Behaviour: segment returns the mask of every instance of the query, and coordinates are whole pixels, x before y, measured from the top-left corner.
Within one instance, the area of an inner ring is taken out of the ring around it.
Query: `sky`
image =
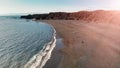
[[[12,14],[17,13],[15,14],[20,13],[41,13],[56,12],[74,12],[84,10],[102,10],[100,9],[109,10],[119,10],[120,8],[120,0],[0,0],[0,14]]]

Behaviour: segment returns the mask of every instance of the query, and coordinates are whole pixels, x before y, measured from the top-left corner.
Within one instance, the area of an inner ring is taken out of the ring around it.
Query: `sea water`
[[[37,22],[29,20],[21,19],[8,16],[10,17],[5,16],[7,17],[2,16],[1,18],[0,16],[0,68],[42,68],[50,57],[52,51],[55,46],[56,39],[55,38],[55,31],[53,27],[47,24],[41,22]]]

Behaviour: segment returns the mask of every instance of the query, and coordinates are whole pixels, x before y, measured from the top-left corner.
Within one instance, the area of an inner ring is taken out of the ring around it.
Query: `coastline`
[[[43,67],[44,68],[59,68],[59,67],[61,63],[61,59],[62,61],[63,56],[60,51],[63,47],[64,48],[63,38],[59,36],[59,35],[56,30],[56,45],[53,50],[51,54],[51,57],[50,58]],[[54,26],[49,23],[46,24],[48,24],[51,25],[54,29]],[[47,22],[43,22],[45,23]],[[41,22],[41,21],[40,20],[40,22]]]
[[[52,52],[54,49],[56,45],[56,31],[53,27],[52,24],[51,26],[54,30],[53,36],[50,42],[46,43],[42,50],[37,54],[32,57],[29,61],[30,62],[26,62],[28,63],[23,67],[26,68],[43,68],[49,59],[50,59]]]
[[[43,68],[59,68],[60,63],[63,56],[60,52],[60,50],[64,47],[63,44],[63,43],[61,38],[57,38],[56,41],[56,45],[51,54],[51,56],[49,60],[47,62]]]
[[[119,25],[115,25],[111,23],[112,24],[106,23],[89,23],[78,20],[40,20],[40,22],[44,22],[53,25],[58,35],[63,39],[64,47],[65,48],[62,48],[57,52],[58,51],[54,49],[57,53],[57,55],[54,56],[62,55],[62,56],[58,64],[59,64],[58,67],[57,67],[53,64],[50,64],[55,62],[56,59],[60,59],[58,57],[51,59],[51,62],[48,66],[50,65],[53,67],[51,68],[118,68],[120,67],[119,64],[120,58],[119,60],[120,55],[119,52],[119,48],[115,48],[118,47],[119,47],[119,42],[120,42],[118,37],[120,32],[119,33],[120,28]],[[54,52],[53,52],[52,56],[56,53]],[[47,67],[45,68],[49,68],[51,67]],[[52,61],[53,59],[54,61]],[[113,31],[115,32],[112,32]]]

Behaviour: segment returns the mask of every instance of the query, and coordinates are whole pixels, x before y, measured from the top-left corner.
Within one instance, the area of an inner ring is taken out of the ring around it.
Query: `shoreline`
[[[43,66],[43,68],[59,68],[60,64],[61,64],[61,59],[63,58],[63,55],[60,52],[61,49],[64,48],[63,38],[60,37],[56,30],[56,45],[51,54],[51,56],[50,59],[46,62],[46,64]],[[47,24],[51,25],[55,29],[54,26],[48,23],[46,23]],[[45,22],[44,22],[45,23]]]
[[[43,68],[59,68],[59,66],[61,62],[61,60],[63,56],[60,52],[60,48],[61,49],[64,47],[62,45],[58,45],[62,43],[61,40],[62,39],[57,39],[56,46],[53,50],[51,54],[51,56],[49,60],[47,62]]]
[[[25,68],[35,68],[40,67],[38,68],[43,68],[49,59],[50,59],[52,52],[54,49],[56,45],[56,31],[52,25],[51,26],[54,30],[53,36],[50,42],[46,43],[42,50],[37,54],[32,57],[27,63],[24,67]]]
[[[63,55],[61,60],[58,66],[59,67],[55,67],[54,64],[49,64],[53,67],[52,68],[120,68],[120,62],[119,64],[120,58],[119,60],[120,54],[120,49],[118,48],[120,44],[119,37],[120,37],[119,35],[120,31],[119,33],[120,28],[119,25],[112,24],[106,23],[88,23],[78,20],[80,21],[74,20],[42,20],[39,22],[45,22],[49,24],[53,25],[57,32],[59,36],[63,39],[64,47],[65,48],[60,49],[59,54],[58,52],[56,56],[59,56],[57,55],[61,54]],[[51,63],[55,63],[56,58],[53,58],[54,61],[51,61]],[[50,67],[45,67],[48,68]]]

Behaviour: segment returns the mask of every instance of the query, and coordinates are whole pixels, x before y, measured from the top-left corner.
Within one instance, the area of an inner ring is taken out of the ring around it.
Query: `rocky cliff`
[[[81,20],[91,22],[110,22],[108,23],[116,22],[120,22],[120,12],[118,11],[107,11],[101,10],[98,10],[94,11],[83,11],[70,13],[62,12],[54,12],[47,14],[36,14],[24,16],[21,16],[21,18],[29,19],[42,20]]]

